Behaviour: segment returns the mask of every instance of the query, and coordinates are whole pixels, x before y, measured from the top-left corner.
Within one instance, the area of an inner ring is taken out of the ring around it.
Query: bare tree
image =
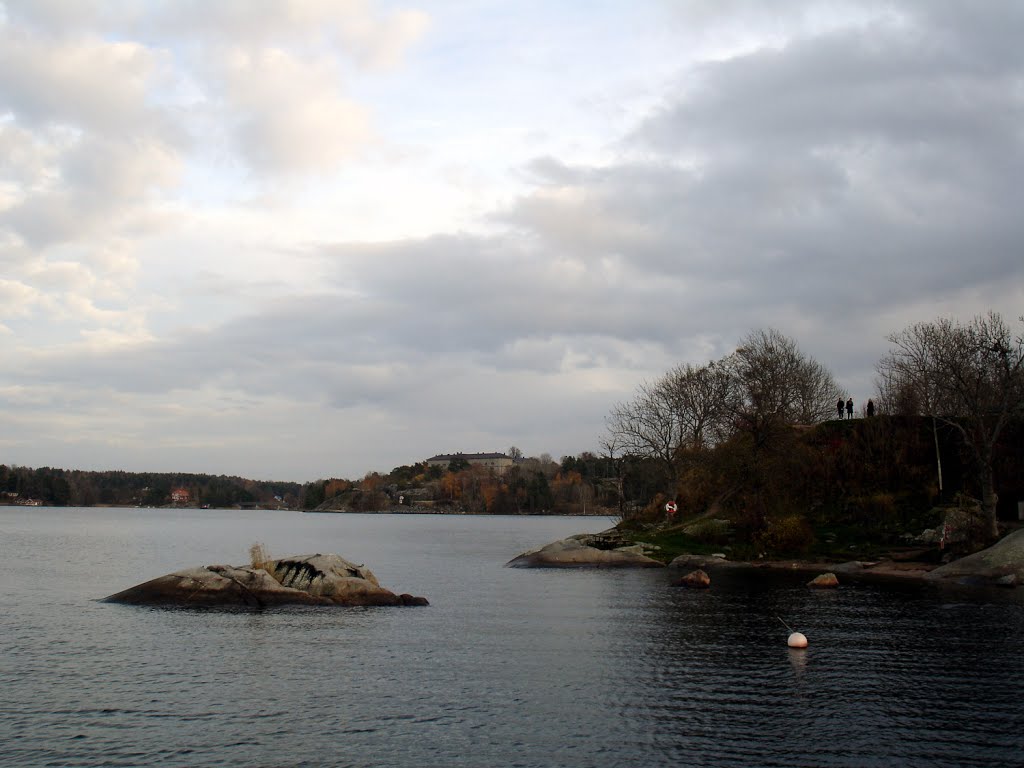
[[[675,457],[682,441],[682,426],[666,387],[659,381],[652,384],[646,382],[640,386],[637,396],[631,401],[616,405],[605,422],[612,440],[623,454],[656,459],[661,463],[674,483],[677,476]]]
[[[982,506],[992,539],[998,536],[996,511],[998,499],[995,490],[993,467],[994,448],[1003,429],[1011,415],[1024,409],[1024,335],[1014,335],[998,313],[991,312],[963,325],[948,319],[916,324],[888,337],[893,349],[878,365],[880,375],[894,387],[911,390],[922,413],[946,424],[960,433],[973,461],[977,483],[982,495]]]
[[[607,458],[615,473],[613,478],[605,478],[605,482],[611,484],[615,491],[618,512],[621,520],[625,516],[625,499],[623,486],[622,461],[620,454],[619,436],[609,431],[600,441],[603,452],[603,456]]]
[[[677,366],[656,381],[644,383],[633,400],[616,406],[607,419],[609,442],[623,454],[655,459],[662,465],[674,487],[677,482],[686,458],[721,443],[738,430],[752,436],[755,450],[759,450],[781,429],[793,423],[813,423],[828,418],[838,389],[828,371],[816,361],[802,354],[794,341],[773,330],[753,332],[743,340],[739,349],[727,358],[701,366],[689,364]]]
[[[702,366],[687,364],[676,367],[652,383],[646,382],[640,386],[636,397],[631,401],[617,405],[607,419],[608,445],[613,445],[623,454],[656,459],[662,464],[674,485],[679,475],[679,463],[684,452],[701,450],[720,441],[726,435],[728,410],[725,401],[731,389],[728,369],[717,362]]]
[[[770,442],[780,430],[793,424],[813,424],[829,418],[839,389],[830,373],[819,363],[801,352],[795,341],[774,329],[753,331],[743,339],[739,347],[724,363],[730,371],[733,390],[728,402],[738,430],[751,435],[755,449],[760,449]]]
[[[877,392],[875,400],[879,412],[900,415],[909,415],[922,413],[925,409],[922,408],[918,395],[911,382],[906,381],[899,371],[880,373],[875,382]]]
[[[941,347],[937,329],[928,324],[920,323],[897,334],[892,334],[888,337],[894,348],[877,366],[880,376],[878,387],[882,408],[892,413],[930,416],[935,454],[938,489],[941,495],[944,487],[940,446],[937,423],[938,404],[941,396],[938,386],[939,377],[936,373],[940,366],[935,352]]]
[[[659,384],[679,423],[679,448],[698,450],[715,445],[728,434],[728,415],[727,400],[732,390],[729,369],[717,361],[701,366],[688,364],[672,369],[660,380]]]

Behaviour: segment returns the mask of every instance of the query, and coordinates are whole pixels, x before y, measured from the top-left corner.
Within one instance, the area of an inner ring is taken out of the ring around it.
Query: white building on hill
[[[425,460],[428,466],[436,466],[446,469],[452,461],[464,460],[471,466],[481,466],[492,471],[496,475],[502,475],[514,464],[514,460],[509,456],[503,453],[456,453],[454,454],[439,454]]]

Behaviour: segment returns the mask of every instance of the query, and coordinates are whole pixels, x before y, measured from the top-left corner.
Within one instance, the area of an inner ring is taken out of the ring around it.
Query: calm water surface
[[[271,512],[0,508],[0,766],[627,766],[1024,766],[1024,591],[965,591],[921,585],[845,585],[836,591],[809,591],[805,576],[719,575],[706,593],[673,588],[671,571],[604,572],[503,569],[513,555],[568,534],[607,527],[606,519],[298,514]],[[274,556],[333,551],[370,567],[387,588],[428,596],[430,608],[282,609],[264,612],[163,610],[98,603],[96,599],[158,575],[192,565],[247,562],[249,544],[264,542]],[[809,636],[810,649],[790,652],[779,616]]]

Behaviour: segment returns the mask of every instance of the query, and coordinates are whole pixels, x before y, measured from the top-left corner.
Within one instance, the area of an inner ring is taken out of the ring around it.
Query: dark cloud
[[[1021,28],[1019,10],[990,11],[984,24],[963,4],[944,4],[896,23],[840,30],[701,66],[673,99],[638,128],[628,144],[656,153],[654,162],[612,165],[586,178],[547,163],[548,177],[578,190],[571,203],[526,200],[512,215],[563,248],[567,230],[556,223],[585,211],[602,226],[609,215],[621,221],[617,231],[642,235],[604,239],[609,251],[627,253],[637,268],[741,288],[732,298],[755,304],[762,313],[773,304],[799,304],[808,315],[857,315],[883,304],[955,293],[969,284],[994,285],[1021,277],[1020,261],[1013,255],[1024,234],[1010,200],[1024,164],[1021,121],[1024,96],[1018,88],[1024,56],[1004,35],[989,49],[994,27]],[[704,296],[735,313],[736,304],[717,288]],[[578,238],[579,249],[594,251],[586,235]],[[721,313],[710,307],[706,318],[718,323]]]

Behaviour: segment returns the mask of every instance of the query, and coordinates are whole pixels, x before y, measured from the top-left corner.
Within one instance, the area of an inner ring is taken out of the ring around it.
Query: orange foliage
[[[378,472],[371,472],[364,477],[360,484],[360,489],[365,492],[371,493],[381,488],[384,484],[384,479]]]
[[[481,491],[486,509],[492,510],[499,495],[502,491],[503,487],[501,483],[492,478],[481,483]]]
[[[462,498],[462,486],[458,474],[454,473],[447,473],[441,477],[440,482],[442,493],[445,498],[453,500]]]
[[[342,479],[330,479],[325,482],[325,498],[330,498],[351,489],[352,485],[350,481]]]

